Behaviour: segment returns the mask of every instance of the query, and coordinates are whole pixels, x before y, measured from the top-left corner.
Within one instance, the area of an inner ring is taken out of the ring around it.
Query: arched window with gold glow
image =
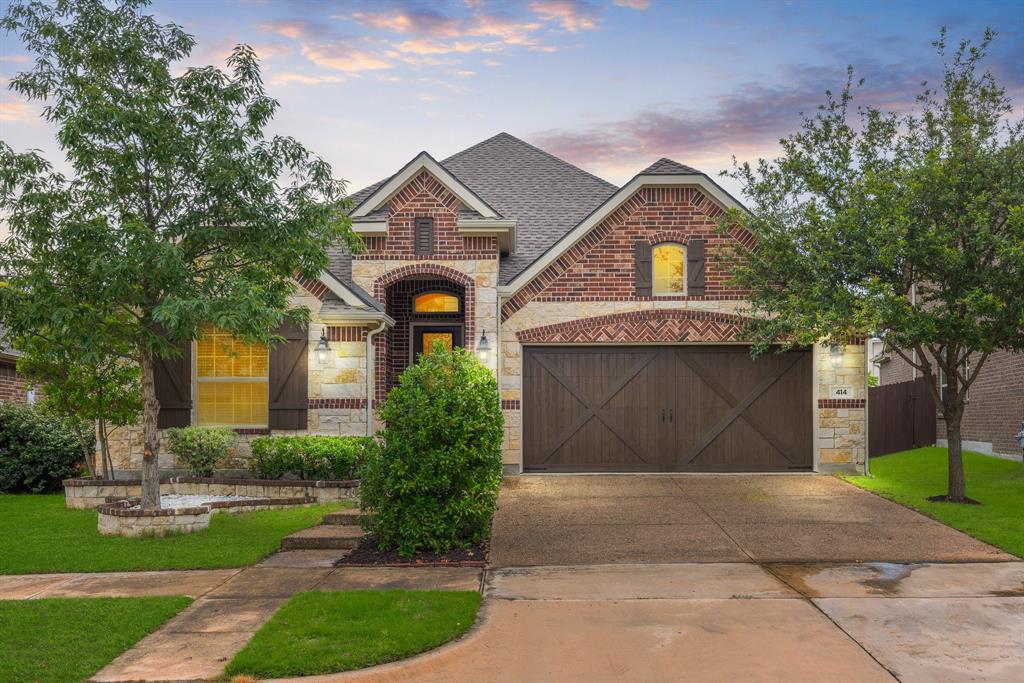
[[[461,310],[459,297],[451,294],[439,292],[432,292],[416,296],[413,303],[413,312],[418,313],[457,313]]]
[[[685,295],[686,274],[685,272],[686,262],[685,247],[675,243],[664,243],[653,246],[652,255],[652,294],[657,295]]]

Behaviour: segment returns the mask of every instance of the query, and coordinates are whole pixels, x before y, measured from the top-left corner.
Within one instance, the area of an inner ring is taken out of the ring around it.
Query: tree
[[[122,0],[113,7],[100,0],[61,0],[54,5],[28,0],[12,4],[0,26],[16,33],[36,58],[33,67],[11,79],[10,87],[25,98],[45,102],[44,117],[56,127],[58,141],[74,173],[66,178],[35,152],[18,153],[0,142],[0,211],[7,215],[12,236],[0,249],[10,277],[0,296],[5,321],[18,339],[53,331],[47,343],[76,350],[100,340],[100,348],[120,351],[138,367],[143,429],[142,506],[159,508],[157,401],[154,384],[154,360],[174,356],[178,344],[200,337],[202,325],[213,324],[246,341],[271,344],[278,340],[273,331],[286,320],[303,323],[309,311],[287,309],[296,274],[315,279],[327,265],[326,248],[340,239],[357,249],[358,245],[345,212],[344,182],[333,178],[330,166],[292,138],[263,133],[279,104],[265,93],[255,52],[248,46],[238,45],[227,60],[227,73],[215,67],[190,68],[175,76],[175,63],[187,57],[196,41],[180,27],[141,13],[148,0]]]
[[[24,353],[18,360],[18,370],[42,387],[41,409],[70,418],[69,422],[76,429],[87,470],[93,471],[92,435],[86,435],[81,428],[83,424],[94,424],[96,428],[95,441],[99,448],[101,468],[105,479],[113,478],[113,464],[110,456],[109,441],[110,426],[119,427],[137,423],[141,410],[141,398],[139,394],[139,370],[137,365],[124,359],[125,354],[100,353],[94,348],[71,349],[66,345],[51,345],[45,335],[37,334],[24,339],[18,346]]]
[[[727,175],[739,181],[755,208],[750,215],[732,211],[726,218],[752,231],[758,245],[734,255],[738,282],[751,291],[751,312],[757,318],[747,329],[760,352],[773,343],[810,345],[822,341],[841,344],[858,335],[873,331],[884,338],[887,348],[919,370],[945,419],[948,441],[948,493],[938,499],[967,502],[962,456],[961,424],[967,393],[993,350],[1024,350],[1024,122],[1012,120],[1013,105],[990,72],[978,73],[995,33],[987,30],[979,45],[964,41],[948,56],[944,28],[934,46],[945,67],[941,87],[933,90],[925,84],[914,111],[899,113],[852,105],[858,86],[851,67],[844,90],[836,97],[830,91],[816,115],[804,118],[800,131],[781,140],[781,157],[735,166]],[[948,379],[945,391],[940,388],[938,370]]]

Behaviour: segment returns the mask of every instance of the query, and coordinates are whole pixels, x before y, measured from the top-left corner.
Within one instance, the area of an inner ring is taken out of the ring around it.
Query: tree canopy
[[[754,207],[750,213],[731,211],[726,219],[753,232],[757,246],[735,254],[736,280],[751,293],[751,311],[755,319],[747,330],[761,352],[773,343],[809,345],[824,341],[842,344],[861,334],[881,335],[889,352],[902,357],[922,373],[947,422],[950,460],[949,500],[964,500],[960,429],[966,394],[990,354],[997,349],[1024,351],[1024,121],[1014,118],[1013,102],[982,63],[995,34],[988,30],[977,45],[964,40],[950,53],[944,29],[934,45],[944,67],[940,86],[924,85],[912,109],[892,112],[854,104],[861,82],[849,71],[845,87],[837,95],[829,92],[816,114],[805,117],[799,131],[781,140],[782,152],[778,158],[736,165],[728,175],[739,181]],[[936,375],[940,369],[948,379],[948,392],[940,392]]]
[[[203,325],[212,324],[249,341],[274,342],[274,332],[286,318],[301,322],[307,311],[288,308],[296,274],[316,279],[327,265],[327,248],[338,241],[359,248],[346,214],[345,182],[334,178],[331,167],[294,138],[265,132],[279,104],[265,92],[257,56],[250,46],[236,45],[227,61],[227,71],[216,67],[182,68],[196,41],[178,25],[162,24],[142,11],[148,0],[122,0],[114,6],[100,0],[62,0],[52,5],[34,0],[12,3],[0,26],[18,36],[35,59],[31,68],[11,78],[10,89],[40,103],[73,172],[66,177],[35,151],[20,152],[0,141],[0,210],[7,218],[12,235],[0,248],[8,280],[0,292],[0,307],[16,341],[46,335],[49,344],[121,354],[139,366],[145,436],[144,479],[153,481],[158,443],[155,420],[159,407],[153,389],[153,360],[177,353],[174,344],[198,338]],[[155,505],[152,485],[143,504]]]

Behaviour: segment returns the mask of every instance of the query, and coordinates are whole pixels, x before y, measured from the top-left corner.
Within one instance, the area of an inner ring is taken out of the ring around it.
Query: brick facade
[[[728,234],[719,233],[715,222],[724,211],[698,189],[691,187],[648,187],[640,190],[504,304],[502,314],[503,321],[531,301],[612,301],[673,300],[682,302],[701,300],[743,300],[745,292],[730,283],[726,265],[719,257],[725,255],[731,242],[750,243],[750,234],[738,230]],[[635,296],[634,244],[638,239],[650,244],[668,241],[685,244],[696,238],[705,240],[705,293],[699,296],[639,297]]]
[[[16,402],[23,403],[27,401],[27,397],[28,387],[25,378],[16,371],[15,361],[0,359],[0,403],[7,402]]]
[[[969,400],[963,416],[961,431],[966,448],[987,453],[1019,457],[1020,451],[1015,435],[1024,419],[1024,354],[1016,354],[999,350],[989,357],[969,391]],[[893,352],[888,360],[881,365],[881,383],[885,385],[910,380],[914,376],[913,366]],[[946,444],[946,424],[939,410],[936,416],[936,433],[940,444]]]
[[[750,247],[750,234],[741,231],[719,232],[714,221],[724,210],[695,187],[647,187],[639,191],[502,305],[500,345],[500,387],[506,434],[502,461],[513,471],[522,464],[522,361],[524,344],[574,343],[739,343],[746,293],[731,284],[725,261],[720,259],[736,242]],[[816,468],[823,470],[863,470],[866,453],[865,434],[866,358],[861,339],[845,347],[842,367],[833,367],[827,349],[814,351],[814,392],[816,400],[814,446]],[[635,241],[648,243],[675,242],[685,245],[696,238],[705,240],[705,294],[698,296],[635,296]],[[831,400],[827,398],[833,384],[854,384],[853,400]]]
[[[427,171],[423,171],[405,185],[388,203],[388,234],[367,236],[363,239],[366,250],[354,257],[363,260],[457,260],[498,258],[497,238],[486,236],[463,237],[458,231],[457,220],[460,200]],[[434,227],[434,254],[416,254],[414,240],[414,226],[416,218],[433,217]]]

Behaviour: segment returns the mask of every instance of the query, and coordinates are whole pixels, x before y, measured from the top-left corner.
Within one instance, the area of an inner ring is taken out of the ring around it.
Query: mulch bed
[[[417,553],[411,558],[401,557],[396,550],[382,551],[378,548],[376,539],[372,536],[366,536],[361,539],[358,547],[334,563],[335,566],[375,566],[398,567],[482,567],[486,566],[488,547],[487,542],[464,549],[455,549],[443,555],[425,551]]]
[[[980,501],[979,501],[966,497],[961,501],[951,501],[947,495],[937,495],[926,498],[929,502],[954,503],[977,505],[981,505]]]

